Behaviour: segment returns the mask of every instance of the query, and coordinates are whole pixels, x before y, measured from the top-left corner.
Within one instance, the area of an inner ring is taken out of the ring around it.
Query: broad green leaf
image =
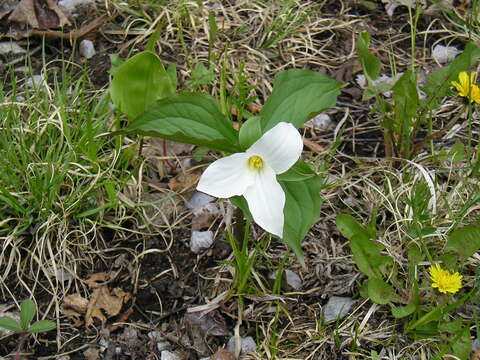
[[[381,68],[381,64],[380,59],[373,55],[369,50],[370,36],[367,32],[363,32],[358,35],[356,45],[356,50],[363,69],[365,75],[372,80],[378,79],[380,72]]]
[[[392,305],[391,310],[393,317],[397,318],[402,318],[406,317],[410,315],[415,311],[417,307],[414,303],[410,303],[405,306],[393,306]]]
[[[159,99],[172,95],[175,90],[170,78],[157,55],[149,51],[145,51],[134,56],[126,61],[115,71],[110,88],[110,93],[113,103],[131,119],[143,113],[150,104]]]
[[[446,246],[446,250],[452,250],[459,254],[463,258],[465,259],[471,256],[480,249],[480,226],[476,225],[469,225],[455,230],[449,234],[448,239]]]
[[[168,75],[170,80],[171,86],[174,92],[177,87],[177,76],[176,65],[175,63],[171,63],[167,68],[166,72],[167,72]]]
[[[299,160],[287,171],[277,176],[277,180],[285,182],[292,181],[301,181],[312,178],[317,176],[315,172],[303,161]]]
[[[292,123],[295,127],[299,128],[314,115],[334,106],[335,106],[337,97],[340,93],[341,84],[335,80],[321,73],[305,70],[294,69],[281,72],[276,75],[274,83],[273,92],[266,102],[261,111],[263,132],[267,131],[280,122]]]
[[[367,281],[368,295],[371,300],[375,303],[384,305],[389,303],[395,300],[396,296],[395,291],[391,285],[380,279],[371,278]]]
[[[312,225],[319,219],[322,201],[320,196],[321,180],[319,176],[314,177],[301,181],[279,181],[285,192],[286,198],[286,203],[284,209],[284,221],[283,240],[295,253],[300,262],[304,265],[304,259],[301,247],[302,241]]]
[[[48,320],[39,320],[32,324],[28,330],[29,332],[33,333],[46,332],[54,329],[57,327],[55,322]]]
[[[208,85],[214,82],[216,77],[215,72],[213,67],[208,68],[202,63],[200,62],[196,64],[194,69],[192,69],[191,74],[192,80],[191,78],[191,83],[194,88],[198,88],[202,85]]]
[[[0,328],[2,328],[16,332],[22,332],[23,330],[19,323],[15,320],[9,317],[0,317]]]
[[[240,147],[244,150],[248,149],[250,146],[262,136],[261,123],[261,118],[256,116],[255,117],[249,118],[241,127],[239,131],[239,139]]]
[[[24,330],[28,329],[29,326],[36,313],[36,306],[34,302],[30,299],[26,299],[28,300],[23,301],[21,305],[20,314],[21,323]]]
[[[458,333],[452,341],[452,350],[454,355],[460,359],[470,359],[470,354],[472,350],[472,346],[470,330],[468,326],[466,326]]]
[[[409,70],[404,73],[395,84],[393,88],[394,109],[396,121],[395,128],[396,132],[401,135],[410,136],[410,127],[413,126],[414,119],[417,115],[419,98],[417,91],[417,83],[415,73]]]
[[[442,98],[448,94],[451,87],[451,81],[457,80],[459,72],[466,71],[472,68],[472,67],[480,57],[480,49],[473,43],[468,43],[462,53],[447,66],[441,68],[426,76],[426,87],[423,89],[428,96],[425,102],[428,109],[435,109],[438,104],[438,99]]]
[[[365,233],[360,233],[353,236],[350,240],[350,246],[355,261],[360,271],[370,278],[374,278],[381,279],[382,275],[382,270],[392,261],[390,257],[379,254],[382,246],[378,244]]]
[[[455,334],[461,332],[462,330],[462,319],[460,318],[455,319],[455,320],[447,322],[440,322],[438,325],[438,330],[442,332],[446,332],[451,334]]]
[[[341,214],[336,217],[336,225],[340,231],[343,236],[350,240],[356,235],[360,234],[364,234],[365,236],[369,237],[369,232],[357,222],[355,218],[347,214]]]
[[[135,119],[126,130],[143,135],[159,137],[174,141],[196,145],[205,146],[217,150],[231,152],[239,152],[240,150],[238,143],[238,133],[233,128],[231,123],[220,111],[214,99],[206,95],[192,93],[176,95],[158,101],[151,105],[145,112]]]

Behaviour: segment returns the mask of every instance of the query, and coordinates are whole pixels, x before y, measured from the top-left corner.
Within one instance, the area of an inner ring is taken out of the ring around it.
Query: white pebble
[[[79,49],[80,54],[84,57],[88,59],[92,58],[96,53],[93,42],[85,39],[80,42]]]
[[[209,248],[213,243],[214,241],[213,236],[213,232],[209,230],[205,231],[192,231],[190,242],[190,247],[191,251],[197,254],[204,250]]]
[[[454,60],[454,59],[460,52],[456,47],[450,46],[436,45],[432,52],[432,56],[437,62],[441,64],[448,63]]]

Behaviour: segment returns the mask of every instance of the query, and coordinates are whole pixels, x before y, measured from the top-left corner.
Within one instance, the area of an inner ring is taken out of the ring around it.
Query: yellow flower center
[[[250,169],[254,170],[258,170],[262,168],[264,164],[263,159],[255,154],[248,159]]]

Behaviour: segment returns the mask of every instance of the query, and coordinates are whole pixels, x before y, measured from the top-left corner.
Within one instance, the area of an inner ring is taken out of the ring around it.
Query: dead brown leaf
[[[168,185],[170,189],[178,193],[183,193],[193,188],[197,183],[200,177],[201,173],[191,172],[183,173],[179,174],[170,180]]]
[[[83,353],[85,360],[96,360],[100,359],[99,349],[96,349],[92,347],[89,347],[88,349],[83,352]]]
[[[470,360],[480,360],[480,350],[475,350],[477,351],[473,351],[470,356]]]
[[[235,358],[234,354],[228,351],[223,348],[219,348],[216,353],[211,356],[210,359],[211,360],[235,360]]]
[[[199,214],[194,216],[192,220],[192,230],[197,231],[207,228],[209,228],[212,223],[214,216],[210,211],[204,211]]]
[[[106,322],[107,318],[104,313],[110,317],[118,315],[120,312],[124,302],[124,296],[118,298],[115,294],[111,296],[110,292],[106,286],[104,286],[94,290],[90,299],[85,317],[85,326],[88,327],[92,325],[94,321],[94,318],[98,318],[102,323]]]
[[[75,312],[79,316],[85,314],[87,310],[89,301],[83,297],[79,295],[69,295],[64,298],[63,302],[61,307],[63,312],[66,313],[67,311],[71,312]]]
[[[15,8],[10,15],[8,19],[11,21],[25,24],[32,28],[39,29],[49,29],[61,27],[70,24],[66,16],[58,7],[56,1],[52,0],[21,0],[19,4]]]
[[[5,16],[12,12],[16,7],[18,4],[20,0],[5,0],[0,3],[0,20]]]
[[[105,285],[104,283],[114,277],[111,273],[102,272],[100,273],[96,273],[89,276],[85,281],[85,282],[91,289],[95,289]]]
[[[8,20],[22,23],[26,24],[34,28],[39,28],[39,23],[37,17],[35,13],[35,5],[34,0],[21,0],[21,1],[9,16]]]
[[[131,315],[134,311],[133,308],[129,308],[129,309],[122,313],[116,318],[116,322],[119,323],[126,322]],[[124,325],[118,324],[109,324],[107,327],[110,332],[112,332],[123,326]]]

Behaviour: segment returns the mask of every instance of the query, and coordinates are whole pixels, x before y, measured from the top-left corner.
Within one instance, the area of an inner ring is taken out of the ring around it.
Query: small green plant
[[[466,114],[469,122],[471,122],[471,111],[472,101],[478,98],[475,94],[461,92],[466,88],[456,81],[461,82],[466,73],[480,57],[480,49],[474,43],[468,43],[462,54],[447,66],[439,69],[426,76],[425,86],[420,86],[417,73],[414,67],[406,71],[393,83],[378,82],[382,65],[380,59],[369,51],[370,35],[364,31],[357,37],[357,51],[368,85],[363,94],[364,101],[375,97],[374,113],[379,115],[381,124],[384,130],[385,152],[387,157],[394,157],[406,159],[411,159],[428,144],[433,144],[433,140],[442,136],[449,130]],[[440,129],[434,131],[435,113],[440,106],[440,102],[445,96],[455,94],[451,91],[452,86],[456,86],[460,96],[464,96],[469,100],[462,110]],[[423,139],[417,140],[424,130],[429,131]],[[390,90],[393,98],[389,99],[384,93]],[[468,89],[475,89],[476,85],[469,84]]]
[[[360,294],[375,303],[390,306],[393,318],[404,319],[404,332],[415,337],[437,336],[441,332],[444,340],[443,354],[450,352],[462,359],[466,359],[467,349],[470,342],[469,325],[462,324],[461,319],[451,320],[451,313],[463,304],[479,291],[476,287],[456,298],[462,288],[462,276],[457,272],[451,272],[443,268],[432,256],[423,239],[424,236],[432,231],[426,227],[421,227],[417,224],[413,228],[412,236],[416,241],[411,243],[408,256],[409,262],[415,266],[422,261],[429,260],[431,265],[429,269],[430,285],[426,278],[417,277],[416,272],[409,272],[407,280],[399,281],[396,276],[397,269],[392,257],[386,255],[381,251],[385,248],[377,242],[375,215],[367,226],[362,226],[351,215],[341,214],[336,217],[337,228],[349,241],[354,260],[360,271],[368,278],[361,287]],[[434,256],[447,267],[454,268],[459,261],[467,259],[480,249],[480,225],[468,225],[454,230],[450,233],[443,253],[438,253]],[[422,250],[415,244],[422,243]],[[424,290],[427,285],[431,290]],[[424,206],[417,204],[419,209]],[[416,223],[414,218],[412,223]]]
[[[9,330],[19,333],[21,337],[17,347],[15,359],[16,360],[20,359],[20,354],[28,337],[35,333],[46,332],[56,328],[56,323],[49,320],[39,320],[31,323],[37,312],[36,304],[30,299],[23,301],[20,307],[20,320],[18,321],[10,317],[0,317],[0,327]]]

